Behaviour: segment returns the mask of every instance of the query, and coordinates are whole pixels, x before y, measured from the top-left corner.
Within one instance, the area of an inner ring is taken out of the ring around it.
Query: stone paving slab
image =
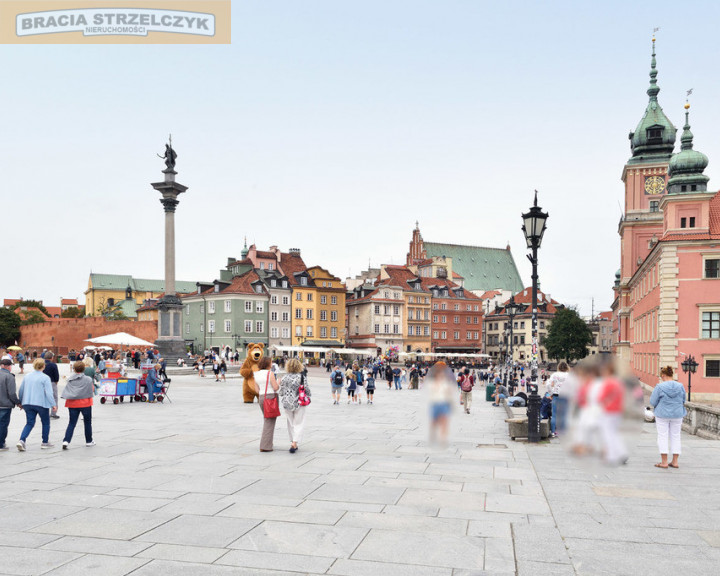
[[[510,442],[502,413],[476,401],[471,415],[454,415],[449,446],[444,450],[427,444],[427,409],[422,391],[389,391],[378,388],[375,405],[331,405],[327,375],[311,368],[310,383],[314,393],[306,424],[306,438],[297,454],[289,454],[284,418],[278,418],[274,453],[257,452],[261,420],[257,406],[242,404],[240,379],[217,385],[192,376],[173,377],[173,404],[95,405],[93,419],[97,447],[86,449],[79,440],[66,452],[59,447],[68,416],[64,408],[50,430],[56,449],[39,451],[39,428],[32,433],[29,452],[0,452],[0,574],[92,574],[148,576],[301,574],[450,576],[569,575],[715,573],[720,557],[720,493],[715,489],[720,478],[720,443],[685,436],[680,471],[653,469],[657,457],[653,427],[638,428],[628,465],[615,469],[569,459],[558,440],[532,445]],[[10,445],[24,424],[23,413],[14,411],[10,427]]]

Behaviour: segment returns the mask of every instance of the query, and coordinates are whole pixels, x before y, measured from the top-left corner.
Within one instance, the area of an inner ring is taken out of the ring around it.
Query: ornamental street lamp
[[[534,204],[527,213],[522,214],[523,224],[522,229],[524,233],[528,249],[532,252],[527,255],[532,265],[532,338],[531,361],[531,376],[530,395],[528,401],[528,442],[540,442],[540,409],[541,399],[538,393],[537,373],[538,369],[538,322],[537,293],[538,279],[537,266],[538,260],[537,256],[546,228],[546,224],[549,214],[543,212],[537,204],[537,191],[535,189]]]
[[[697,368],[699,364],[696,361],[692,355],[689,355],[681,364],[682,368],[685,373],[688,374],[688,402],[692,401],[691,400],[691,378],[692,374],[696,373]]]

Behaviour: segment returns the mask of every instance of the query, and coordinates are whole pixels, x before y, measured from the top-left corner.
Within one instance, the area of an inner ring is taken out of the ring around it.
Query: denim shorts
[[[449,415],[450,411],[451,411],[451,407],[449,403],[441,403],[439,404],[435,404],[431,405],[431,419],[435,420],[443,416]]]

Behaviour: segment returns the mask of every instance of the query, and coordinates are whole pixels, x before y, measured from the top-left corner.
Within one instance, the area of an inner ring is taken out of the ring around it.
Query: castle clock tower
[[[650,85],[647,91],[649,101],[643,116],[634,132],[629,133],[632,155],[623,169],[622,178],[625,189],[624,213],[619,225],[619,233],[621,240],[621,264],[619,282],[616,286],[617,302],[617,347],[616,352],[621,359],[629,360],[630,354],[629,336],[630,310],[630,292],[628,286],[630,279],[649,253],[654,244],[663,234],[663,214],[660,210],[660,203],[667,191],[668,166],[673,152],[677,130],[664,113],[658,102],[658,93],[655,42],[653,37],[650,76]]]

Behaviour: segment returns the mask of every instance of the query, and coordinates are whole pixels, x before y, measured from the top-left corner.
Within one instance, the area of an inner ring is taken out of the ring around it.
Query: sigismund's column
[[[162,171],[165,175],[164,182],[152,183],[153,188],[162,194],[161,202],[164,208],[165,216],[165,292],[158,304],[158,338],[155,343],[161,356],[167,360],[169,365],[174,365],[178,357],[185,356],[185,344],[181,333],[182,303],[176,292],[175,285],[175,209],[179,203],[178,195],[186,191],[187,187],[176,182],[175,177],[177,173],[174,169],[177,155],[172,146],[172,138],[166,145],[165,155],[160,157],[165,159],[166,169]]]

